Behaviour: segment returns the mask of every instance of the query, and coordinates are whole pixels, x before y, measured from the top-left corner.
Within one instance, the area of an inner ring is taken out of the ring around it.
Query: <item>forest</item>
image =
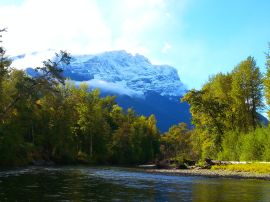
[[[207,158],[236,161],[270,161],[270,131],[268,126],[268,122],[260,113],[267,110],[270,103],[270,59],[269,54],[266,54],[266,75],[262,74],[253,57],[249,57],[245,60],[240,62],[230,73],[220,73],[210,77],[200,90],[191,90],[180,100],[189,102],[192,116],[193,129],[189,130],[182,124],[173,127],[165,135],[161,137],[161,145],[165,145],[163,153],[171,158],[187,158],[194,159],[198,161]],[[176,142],[182,142],[178,145]]]
[[[124,110],[116,103],[114,96],[101,97],[98,89],[90,92],[87,85],[77,86],[62,76],[61,64],[69,64],[71,56],[65,52],[57,53],[55,59],[44,61],[42,66],[35,69],[38,74],[34,77],[30,77],[23,71],[12,68],[12,60],[6,56],[6,49],[0,44],[0,166],[9,166],[28,165],[36,161],[43,160],[63,164],[85,163],[90,164],[110,164],[129,165],[151,163],[164,159],[173,159],[181,162],[185,159],[194,160],[198,162],[206,158],[240,161],[270,161],[270,130],[267,122],[260,113],[266,110],[270,103],[270,56],[266,53],[266,75],[262,74],[253,57],[249,57],[241,62],[229,73],[219,73],[210,77],[208,82],[199,90],[192,89],[181,98],[181,102],[189,102],[193,128],[187,128],[185,123],[173,126],[164,134],[159,133],[154,115],[148,117],[137,115],[133,109]]]
[[[52,60],[44,61],[43,66],[35,69],[39,74],[35,77],[28,77],[24,71],[11,68],[11,60],[5,56],[5,49],[1,46],[0,53],[0,148],[0,165],[4,166],[27,165],[34,161],[44,160],[62,164],[78,163],[109,164],[131,164],[148,162],[156,158],[159,150],[159,141],[160,135],[156,125],[156,121],[154,116],[147,117],[139,116],[131,109],[125,111],[115,103],[115,97],[110,96],[104,97],[100,97],[98,90],[89,91],[88,86],[84,85],[77,87],[70,82],[65,82],[65,78],[62,75],[59,66],[63,64],[68,64],[71,58],[66,52],[60,52],[52,62]]]

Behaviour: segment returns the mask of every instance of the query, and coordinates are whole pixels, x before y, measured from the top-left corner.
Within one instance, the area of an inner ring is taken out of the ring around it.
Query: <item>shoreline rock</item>
[[[184,176],[197,176],[215,178],[228,178],[247,179],[253,179],[270,180],[270,174],[263,174],[247,172],[242,172],[228,171],[220,170],[200,169],[148,169],[144,172],[159,174],[175,175]]]

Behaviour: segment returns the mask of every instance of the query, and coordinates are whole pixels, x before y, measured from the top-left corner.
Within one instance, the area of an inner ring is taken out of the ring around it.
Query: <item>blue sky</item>
[[[63,49],[75,54],[99,53],[108,50],[124,49],[132,53],[140,53],[146,56],[154,63],[171,65],[177,68],[181,80],[190,88],[200,88],[209,76],[217,73],[230,71],[241,61],[250,55],[255,57],[258,65],[264,71],[265,56],[264,52],[268,51],[268,43],[270,39],[270,1],[266,0],[146,0],[116,0],[112,1],[104,0],[0,0],[0,12],[1,26],[8,27],[8,33],[4,35],[5,46],[10,55],[50,49]]]

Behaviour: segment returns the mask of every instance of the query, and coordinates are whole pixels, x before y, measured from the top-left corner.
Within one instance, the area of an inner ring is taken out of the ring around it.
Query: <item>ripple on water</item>
[[[270,197],[270,182],[257,180],[222,179],[198,177],[174,176],[141,172],[134,169],[110,168],[62,167],[39,168],[34,167],[23,169],[17,169],[6,171],[0,171],[0,201],[5,198],[8,201],[24,201],[27,199],[30,201],[37,201],[41,197],[48,201],[116,201],[210,201],[267,201]]]

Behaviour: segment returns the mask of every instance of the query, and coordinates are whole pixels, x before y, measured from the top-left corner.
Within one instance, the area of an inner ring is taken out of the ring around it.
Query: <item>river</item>
[[[23,169],[5,170],[0,171],[0,201],[28,201],[26,202],[35,201],[109,201],[194,201],[207,202],[216,201],[220,202],[224,201],[228,202],[257,201],[270,201],[270,181],[258,180],[234,179],[179,176],[174,176],[159,174],[152,174],[134,169],[120,168],[108,167],[110,168],[98,167],[91,168],[87,167],[31,167]]]

